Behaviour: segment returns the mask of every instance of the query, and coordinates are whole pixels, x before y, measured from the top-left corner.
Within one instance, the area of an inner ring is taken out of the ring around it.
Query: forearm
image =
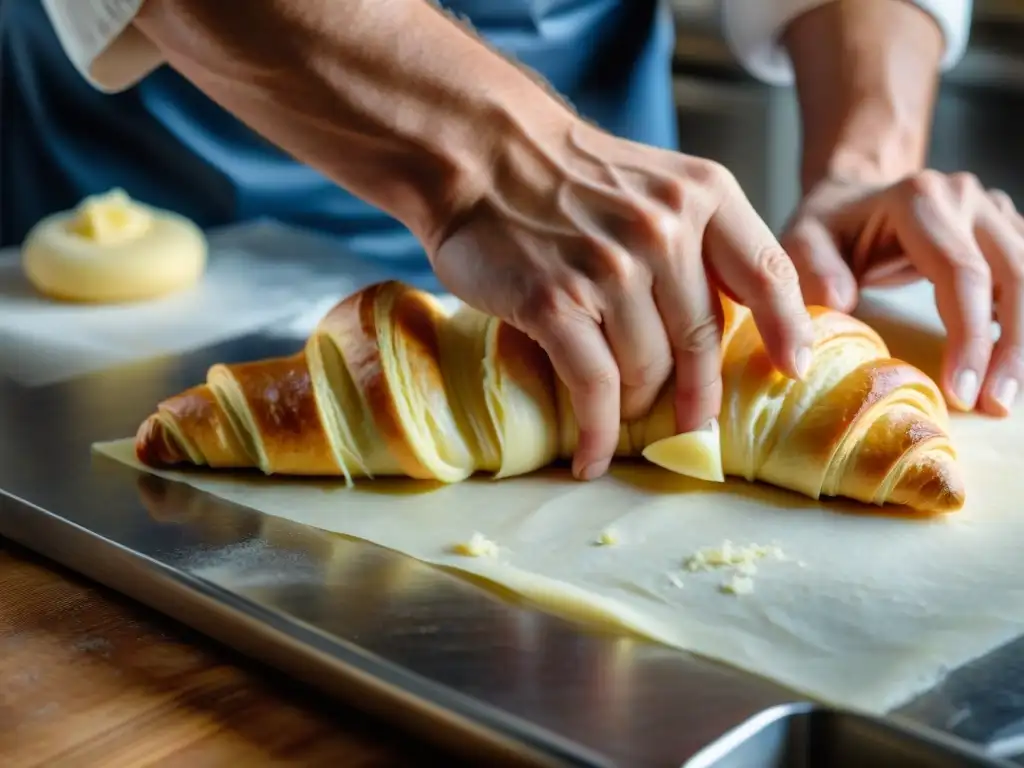
[[[450,222],[475,200],[493,168],[493,154],[507,132],[557,132],[570,118],[569,110],[524,72],[503,59],[424,0],[217,0],[146,0],[135,25],[160,48],[167,61],[213,99],[296,158],[317,169],[357,195],[401,220],[431,250]],[[530,127],[514,122],[517,115],[529,115]]]
[[[802,183],[806,190],[827,175],[871,183],[888,183],[924,167],[944,46],[943,34],[931,16],[905,0],[837,0],[804,14],[789,25],[782,39],[794,66],[803,127]]]

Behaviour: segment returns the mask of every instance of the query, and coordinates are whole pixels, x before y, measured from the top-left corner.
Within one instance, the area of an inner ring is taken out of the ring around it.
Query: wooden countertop
[[[358,712],[314,696],[306,690],[127,599],[0,539],[0,761],[6,766],[87,767],[166,766],[377,766],[453,765],[455,761]]]

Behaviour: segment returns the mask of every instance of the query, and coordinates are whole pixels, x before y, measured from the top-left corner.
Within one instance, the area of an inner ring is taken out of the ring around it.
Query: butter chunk
[[[711,482],[724,482],[719,427],[717,420],[712,419],[703,428],[659,440],[646,447],[642,454],[645,459],[668,470],[688,477]]]
[[[453,547],[453,551],[457,554],[472,557],[496,557],[499,553],[499,547],[495,542],[487,538],[479,532],[475,532],[468,541],[458,543]]]

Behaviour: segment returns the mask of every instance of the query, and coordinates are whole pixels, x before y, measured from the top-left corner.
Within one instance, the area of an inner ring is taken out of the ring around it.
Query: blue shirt
[[[131,90],[110,96],[96,91],[81,78],[64,55],[39,0],[19,0],[8,5],[2,40],[0,158],[0,244],[18,243],[33,224],[44,215],[74,206],[82,197],[120,186],[137,199],[182,213],[206,227],[265,216],[331,234],[359,255],[390,261],[397,272],[425,269],[424,253],[410,233],[395,220],[343,190],[317,172],[298,163],[216,105],[170,68],[162,67]],[[494,47],[543,75],[585,118],[622,137],[666,148],[676,148],[677,134],[670,68],[674,37],[670,10],[659,0],[449,0],[440,4],[468,21]]]

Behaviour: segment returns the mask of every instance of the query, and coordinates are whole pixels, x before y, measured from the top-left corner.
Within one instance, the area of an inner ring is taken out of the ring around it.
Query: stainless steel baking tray
[[[208,365],[293,351],[295,342],[256,335],[190,354],[132,365],[58,385],[28,389],[0,380],[0,533],[332,694],[343,697],[489,765],[508,763],[593,766],[728,766],[1001,765],[984,749],[1003,738],[1024,713],[1018,649],[1006,649],[962,672],[886,723],[822,708],[764,680],[686,654],[635,639],[602,634],[498,598],[468,582],[395,553],[268,516],[124,467],[89,451],[94,441],[128,436],[156,401],[200,379]]]

